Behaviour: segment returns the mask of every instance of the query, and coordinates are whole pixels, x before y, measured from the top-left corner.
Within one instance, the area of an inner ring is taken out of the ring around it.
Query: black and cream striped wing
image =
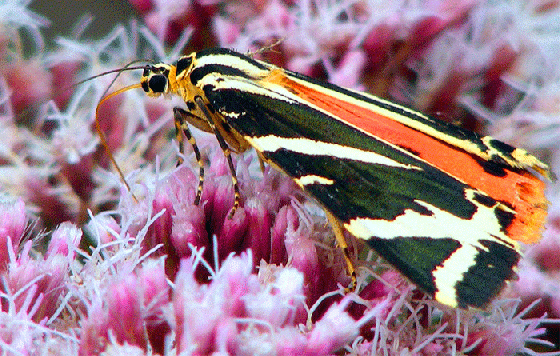
[[[269,162],[283,171],[338,219],[345,228],[356,237],[366,240],[370,246],[423,289],[445,304],[462,306],[470,305],[480,307],[501,289],[505,280],[511,279],[514,267],[520,257],[515,243],[506,236],[498,216],[499,204],[490,197],[416,157],[413,153],[367,134],[347,124],[343,120],[315,107],[312,103],[300,100],[283,87],[247,80],[240,76],[225,77],[221,75],[219,81],[207,77],[207,83],[202,86],[209,102],[231,128],[237,131]],[[502,216],[507,220],[507,212],[501,211]]]

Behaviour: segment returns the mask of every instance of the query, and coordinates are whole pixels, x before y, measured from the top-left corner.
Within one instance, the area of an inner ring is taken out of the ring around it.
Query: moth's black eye
[[[148,85],[152,92],[157,93],[161,93],[165,92],[167,85],[167,78],[163,75],[155,75],[149,79],[149,83]]]

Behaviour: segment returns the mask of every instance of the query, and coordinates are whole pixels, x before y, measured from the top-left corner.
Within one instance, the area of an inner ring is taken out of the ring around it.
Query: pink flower
[[[80,355],[95,355],[104,349],[107,341],[113,336],[118,344],[137,345],[145,350],[149,341],[155,351],[162,352],[164,345],[164,337],[169,332],[169,328],[164,318],[164,311],[169,299],[169,288],[167,284],[162,263],[155,261],[149,261],[134,273],[125,275],[116,276],[105,291],[106,295],[101,296],[88,307],[88,316],[81,324],[81,332]]]
[[[190,27],[196,30],[192,41],[196,44],[200,45],[201,41],[206,40],[200,34],[202,30],[210,25],[212,16],[216,10],[216,6],[211,2],[184,0],[178,1],[155,0],[149,2],[136,1],[132,3],[143,14],[145,22],[150,29],[154,32],[161,41],[173,42],[177,40],[183,31]]]
[[[493,314],[484,319],[470,332],[469,339],[473,341],[471,349],[473,353],[484,355],[513,355],[529,351],[526,343],[529,341],[551,347],[545,342],[541,342],[535,337],[543,335],[545,330],[539,327],[543,317],[532,319],[521,319],[536,303],[534,303],[517,315],[514,315],[515,309],[504,308],[505,315]]]
[[[224,262],[219,271],[212,273],[212,281],[207,285],[201,285],[195,280],[193,267],[196,262],[195,257],[183,262],[177,277],[177,283],[174,294],[173,311],[178,344],[176,349],[181,352],[189,351],[194,354],[210,354],[214,352],[228,352],[232,354],[253,354],[259,350],[266,350],[281,355],[288,355],[294,352],[302,352],[308,355],[324,355],[333,353],[356,336],[364,323],[375,317],[382,308],[373,308],[360,320],[356,321],[345,312],[351,299],[346,299],[339,304],[333,304],[317,322],[312,330],[303,332],[297,328],[297,324],[305,322],[305,310],[303,306],[303,276],[293,268],[277,268],[272,270],[267,283],[259,283],[252,272],[252,257],[243,253],[240,257],[230,257]]]
[[[19,245],[22,238],[23,238],[27,223],[24,201],[20,199],[13,202],[0,202],[0,271],[5,271],[6,267],[10,260],[9,251],[14,249]]]
[[[20,61],[22,62],[13,63],[8,67],[3,67],[2,72],[11,88],[13,88],[11,101],[15,111],[18,114],[26,114],[25,111],[34,105],[44,104],[48,101],[52,94],[52,75],[42,64],[37,61]]]
[[[4,275],[3,292],[8,295],[14,295],[14,300],[2,299],[2,310],[7,311],[11,306],[6,303],[14,303],[15,309],[25,308],[36,322],[43,321],[57,313],[60,300],[67,292],[68,274],[70,266],[74,263],[75,253],[71,252],[77,248],[81,232],[68,223],[58,228],[53,234],[52,242],[44,258],[31,258],[30,254],[31,246],[31,241],[26,242],[22,250],[17,253],[11,246],[7,249],[10,256],[7,270]]]
[[[194,204],[200,172],[188,144],[182,165],[176,168],[177,146],[169,142],[173,134],[171,107],[182,102],[148,99],[141,90],[131,90],[100,105],[97,118],[130,188],[129,192],[112,167],[92,124],[97,104],[117,73],[92,79],[66,91],[67,86],[82,78],[125,66],[129,61],[148,57],[171,62],[182,53],[218,45],[256,53],[255,57],[345,86],[367,90],[461,122],[466,117],[490,123],[490,130],[516,144],[545,152],[555,171],[558,159],[557,5],[473,1],[385,2],[326,1],[132,1],[153,33],[141,25],[117,26],[105,38],[90,41],[87,27],[81,26],[73,38],[59,38],[55,49],[44,48],[41,30],[47,21],[28,10],[26,1],[10,0],[0,5],[0,185],[2,192],[0,238],[0,350],[12,354],[194,354],[360,355],[383,354],[439,355],[538,353],[532,346],[554,351],[545,333],[554,334],[560,307],[558,295],[558,185],[550,185],[550,221],[542,243],[527,251],[518,271],[520,278],[503,296],[522,299],[520,303],[499,298],[485,311],[450,310],[432,301],[401,275],[377,258],[363,243],[349,237],[352,259],[357,255],[358,293],[342,293],[349,282],[344,261],[323,213],[290,179],[268,167],[261,173],[255,154],[233,154],[241,195],[240,208],[229,218],[234,198],[230,168],[213,136],[193,130],[205,164],[205,179],[201,202]],[[111,90],[138,82],[139,70],[121,72]],[[183,48],[192,30],[189,48]],[[258,51],[280,40],[274,47]]]

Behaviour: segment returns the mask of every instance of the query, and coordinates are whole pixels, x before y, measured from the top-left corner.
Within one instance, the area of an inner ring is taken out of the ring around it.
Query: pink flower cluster
[[[507,299],[498,299],[485,311],[450,310],[428,299],[398,273],[373,256],[362,243],[350,239],[353,257],[358,256],[358,294],[342,291],[349,282],[341,252],[334,247],[334,237],[321,210],[303,194],[291,180],[267,167],[262,172],[254,153],[233,155],[242,194],[241,208],[228,220],[234,197],[229,167],[213,136],[194,131],[207,166],[201,203],[194,205],[199,170],[189,147],[184,154],[184,163],[176,167],[178,148],[169,138],[174,136],[170,108],[183,103],[146,98],[138,89],[124,93],[99,106],[98,117],[109,146],[131,189],[127,190],[113,169],[95,131],[96,106],[115,77],[104,76],[73,86],[80,79],[124,66],[140,57],[171,62],[185,51],[216,45],[248,51],[279,43],[256,54],[281,66],[346,86],[390,97],[445,119],[454,119],[474,128],[484,118],[495,136],[548,155],[553,171],[557,171],[558,84],[560,39],[552,35],[560,15],[557,4],[463,1],[400,2],[295,0],[291,1],[132,1],[148,26],[118,26],[103,39],[60,38],[52,51],[44,48],[41,30],[49,22],[28,10],[26,1],[8,0],[0,9],[0,350],[8,355],[289,355],[380,354],[441,355],[458,354],[507,355],[559,350],[560,286],[559,264],[560,200],[556,182],[550,186],[550,219],[542,243],[528,250],[519,270],[520,279],[508,290]],[[139,72],[124,72],[112,83],[118,88],[138,82]]]

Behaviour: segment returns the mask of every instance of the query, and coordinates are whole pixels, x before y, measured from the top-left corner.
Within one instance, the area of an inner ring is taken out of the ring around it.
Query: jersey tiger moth
[[[414,110],[374,96],[349,90],[280,68],[233,51],[219,48],[206,50],[181,57],[175,64],[154,64],[146,66],[140,83],[121,89],[102,100],[129,89],[141,87],[150,97],[165,94],[177,95],[185,101],[187,109],[175,108],[175,123],[179,141],[182,146],[181,130],[193,145],[201,170],[197,204],[202,190],[203,167],[200,155],[187,125],[191,124],[204,131],[214,133],[229,162],[236,196],[232,214],[239,204],[240,197],[230,151],[242,152],[252,146],[263,161],[288,175],[325,209],[340,245],[345,249],[344,231],[366,241],[368,245],[436,300],[452,307],[484,307],[515,274],[515,268],[520,258],[519,242],[530,243],[538,241],[546,218],[548,203],[544,195],[545,184],[532,171],[550,179],[551,175],[546,165],[524,150],[435,119]]]

